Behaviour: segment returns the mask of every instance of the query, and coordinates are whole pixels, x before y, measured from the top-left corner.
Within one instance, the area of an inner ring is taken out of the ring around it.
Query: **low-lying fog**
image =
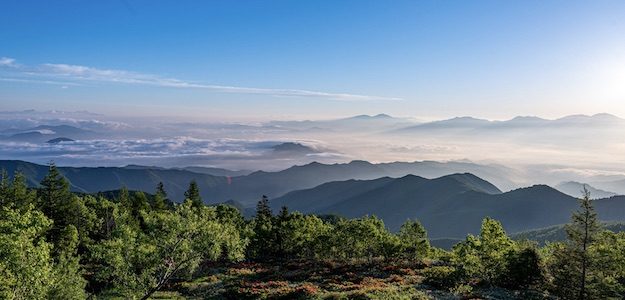
[[[521,186],[539,183],[555,185],[563,181],[574,181],[598,183],[625,179],[625,120],[608,114],[567,116],[556,120],[548,120],[535,117],[519,117],[505,121],[493,121],[466,117],[430,122],[420,122],[415,119],[397,118],[383,114],[372,116],[365,115],[332,120],[269,121],[262,123],[217,123],[210,120],[189,122],[176,121],[165,118],[119,119],[87,112],[61,112],[22,111],[0,113],[0,159],[14,159],[40,163],[55,162],[60,165],[79,166],[121,166],[132,164],[166,167],[206,166],[240,170],[260,170],[273,171],[312,162],[335,163],[363,160],[378,162],[434,160],[439,161],[467,160],[477,164],[498,164],[505,172],[501,174]]]

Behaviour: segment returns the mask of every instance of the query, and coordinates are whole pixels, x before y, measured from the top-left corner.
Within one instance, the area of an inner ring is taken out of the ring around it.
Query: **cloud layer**
[[[252,168],[267,168],[267,161],[272,161],[274,169],[286,168],[292,165],[306,163],[318,160],[329,162],[338,161],[343,158],[339,153],[317,151],[308,153],[282,152],[274,151],[272,147],[283,142],[278,141],[231,139],[218,139],[210,140],[187,137],[172,137],[174,138],[107,140],[83,140],[63,142],[56,144],[0,141],[0,159],[18,159],[41,163],[45,163],[52,160],[62,165],[94,165],[96,161],[98,166],[118,166],[130,164],[153,165],[169,167],[200,166],[214,166],[235,169],[240,169],[242,165]],[[313,148],[319,147],[311,144]]]

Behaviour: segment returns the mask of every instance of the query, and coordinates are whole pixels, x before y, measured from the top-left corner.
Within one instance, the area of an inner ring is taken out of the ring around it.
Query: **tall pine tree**
[[[167,194],[164,188],[162,181],[157,184],[155,196],[152,202],[152,209],[155,210],[163,210],[167,209]]]
[[[75,197],[70,191],[69,183],[62,175],[54,163],[50,163],[48,173],[40,183],[42,187],[39,192],[39,196],[40,206],[45,215],[53,221],[53,225],[48,234],[49,241],[55,244],[58,242],[61,236],[61,231],[68,225],[74,223],[70,220],[76,212],[72,211],[73,197]]]
[[[273,256],[275,253],[275,247],[274,220],[267,196],[263,195],[257,205],[256,214],[254,221],[254,236],[249,247],[251,257],[262,258],[267,258]]]
[[[199,187],[198,186],[196,181],[192,180],[189,185],[188,189],[187,190],[184,194],[186,199],[191,201],[193,205],[193,207],[197,208],[202,206],[203,205],[203,201],[200,195]]]
[[[590,192],[584,187],[583,196],[580,200],[580,209],[573,214],[571,223],[566,226],[566,230],[568,239],[565,244],[555,248],[554,253],[554,258],[555,262],[552,266],[552,272],[557,293],[563,298],[568,299],[577,299],[582,300],[594,298],[595,292],[593,286],[595,276],[596,266],[593,262],[593,258],[589,249],[595,241],[601,229],[596,213],[594,210],[590,196]]]

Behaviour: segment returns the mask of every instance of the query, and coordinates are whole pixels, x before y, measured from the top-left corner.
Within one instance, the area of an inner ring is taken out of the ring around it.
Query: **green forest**
[[[190,182],[184,203],[173,203],[160,183],[151,194],[123,189],[117,192],[92,195],[71,192],[69,184],[54,165],[50,165],[49,172],[37,189],[29,188],[22,175],[3,173],[0,188],[0,299],[456,299],[486,298],[491,299],[621,299],[625,298],[625,233],[616,233],[602,228],[588,193],[583,194],[566,230],[566,240],[541,246],[532,241],[511,239],[497,220],[484,218],[479,235],[469,235],[449,251],[431,247],[426,230],[417,220],[407,220],[398,232],[390,232],[381,220],[373,216],[351,219],[330,215],[306,215],[283,208],[273,213],[267,197],[260,195],[255,217],[246,220],[237,208],[225,204],[206,206],[195,182]]]

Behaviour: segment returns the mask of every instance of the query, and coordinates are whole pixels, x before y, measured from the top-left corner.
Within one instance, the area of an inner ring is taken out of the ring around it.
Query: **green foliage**
[[[275,240],[276,236],[274,230],[274,221],[268,198],[264,194],[257,205],[256,216],[253,221],[252,225],[254,234],[252,238],[248,252],[249,256],[260,259],[272,257],[276,252],[276,247]]]
[[[25,181],[25,177],[19,172],[15,174],[12,181],[10,181],[7,173],[3,170],[0,174],[0,207],[15,208],[21,209],[30,207],[28,206],[36,202],[36,192],[33,190],[29,190]]]
[[[500,222],[487,218],[483,220],[480,235],[476,237],[469,235],[465,241],[456,245],[453,250],[454,255],[453,261],[458,267],[464,275],[470,278],[476,278],[490,284],[494,284],[500,275],[506,273],[507,263],[507,259],[514,250],[515,244],[506,234]]]
[[[150,295],[159,289],[172,278],[180,273],[192,273],[203,260],[216,260],[221,257],[222,249],[227,249],[228,258],[234,260],[242,259],[245,245],[238,236],[236,228],[230,224],[222,224],[218,222],[214,208],[207,207],[193,208],[191,201],[178,206],[174,212],[162,211],[142,211],[145,229],[144,231],[139,230],[129,222],[122,222],[129,216],[121,216],[111,238],[93,246],[92,251],[94,258],[103,265],[97,276],[99,281],[112,283],[110,287],[126,297]]]
[[[53,273],[54,281],[50,286],[50,290],[48,294],[51,299],[75,299],[77,300],[86,298],[85,287],[87,282],[82,275],[82,269],[79,262],[80,258],[77,254],[79,240],[78,231],[74,225],[69,225],[61,232],[61,239],[57,247],[57,252],[59,253]]]
[[[383,257],[391,251],[386,251],[390,248],[395,248],[399,240],[386,229],[382,220],[374,216],[357,219],[341,220],[333,227],[331,232],[322,236],[324,243],[321,254],[323,257],[344,259],[359,258],[366,258]]]
[[[51,225],[51,221],[39,211],[26,208],[20,211],[7,208],[3,208],[0,212],[0,271],[0,299],[85,299],[86,295],[84,289],[86,282],[81,273],[78,257],[75,252],[78,242],[78,236],[76,228],[71,225],[62,231],[62,239],[60,254],[56,261],[51,255],[52,245],[45,241],[45,236]]]
[[[22,175],[16,174],[11,181],[5,172],[0,175],[0,299],[84,299],[92,295],[107,298],[147,298],[166,286],[170,287],[181,280],[195,279],[210,264],[225,266],[228,262],[246,260],[242,265],[261,263],[281,264],[305,261],[310,263],[304,268],[318,268],[311,277],[328,276],[329,289],[342,287],[341,291],[326,295],[356,298],[407,298],[424,296],[413,289],[421,282],[420,272],[425,285],[461,296],[471,297],[482,288],[534,290],[540,295],[546,288],[563,299],[625,299],[625,234],[601,230],[587,193],[567,230],[568,241],[539,248],[534,244],[511,241],[499,222],[489,218],[484,219],[479,236],[470,235],[449,252],[430,247],[425,228],[417,221],[407,220],[396,234],[389,232],[382,220],[374,216],[350,219],[333,216],[320,217],[293,212],[284,207],[274,217],[266,195],[258,202],[256,216],[246,221],[240,211],[230,205],[204,206],[195,182],[190,183],[184,204],[169,203],[163,184],[157,185],[155,197],[150,199],[142,191],[130,195],[125,187],[113,202],[101,196],[79,195],[70,192],[68,183],[52,164],[38,191],[28,188]],[[235,284],[217,288],[238,295],[258,296],[258,289],[278,289],[277,296],[289,298],[319,298],[318,286],[272,279],[265,283],[254,283],[240,288]],[[353,268],[357,262],[363,264],[356,273],[348,272],[339,281],[333,276],[337,262]],[[291,266],[283,277],[300,279],[301,267]],[[244,268],[241,276],[259,276],[260,270]],[[409,268],[396,268],[393,263],[411,264]],[[392,270],[398,272],[386,277],[379,275]],[[230,279],[231,274],[218,274]],[[383,269],[375,263],[387,264]]]
[[[194,207],[200,207],[203,205],[203,201],[200,195],[199,187],[198,186],[196,181],[192,180],[189,185],[188,189],[187,190],[184,194],[186,199],[191,201],[192,202]]]
[[[146,211],[150,209],[148,198],[145,194],[145,193],[138,191],[140,192],[134,192],[131,198],[130,199],[130,206],[129,208],[132,214],[135,218],[139,219],[140,216],[142,211]]]
[[[123,186],[120,191],[117,201],[118,204],[126,208],[129,208],[133,205],[131,205],[130,195],[128,190],[126,186]]]
[[[616,298],[620,299],[625,298],[625,232],[616,233],[609,231],[604,231],[597,235],[595,243],[591,247],[590,251],[595,259],[594,263],[596,267],[595,275],[597,279],[595,287],[599,292],[598,296],[605,299],[612,298]]]
[[[7,299],[42,299],[46,298],[50,286],[53,282],[53,264],[50,254],[52,246],[45,241],[45,234],[51,225],[51,221],[39,211],[29,210],[22,212],[3,207],[0,216],[0,262],[0,298]]]
[[[425,270],[423,274],[424,279],[423,283],[436,288],[446,290],[455,287],[462,279],[459,272],[455,267],[449,266],[434,266]]]
[[[566,243],[560,244],[553,247],[552,256],[553,254],[552,262],[550,266],[550,270],[553,277],[553,282],[552,290],[558,295],[566,299],[593,299],[602,293],[601,289],[597,288],[600,281],[600,270],[605,266],[598,266],[596,255],[591,250],[595,242],[600,231],[600,226],[595,212],[592,205],[592,201],[588,192],[584,191],[584,196],[580,201],[580,209],[573,214],[571,223],[566,226],[567,235],[568,239]]]
[[[400,253],[405,257],[414,259],[417,258],[423,258],[428,256],[430,249],[430,245],[425,228],[417,221],[408,220],[401,227],[398,235],[401,245]]]
[[[167,201],[168,203],[167,195],[162,182],[159,182],[156,189],[155,195],[153,199],[151,204],[151,208],[154,210],[165,210],[168,208]]]
[[[507,263],[505,272],[501,274],[497,280],[498,284],[513,289],[525,289],[542,284],[544,282],[545,270],[544,262],[540,252],[534,244],[528,244],[524,245],[519,245],[512,251],[507,254],[506,261]]]
[[[278,223],[277,227],[281,242],[282,251],[286,257],[314,258],[315,254],[314,250],[316,243],[320,242],[320,237],[329,233],[331,227],[315,216],[302,215],[301,213],[294,213],[287,216],[284,221]]]

